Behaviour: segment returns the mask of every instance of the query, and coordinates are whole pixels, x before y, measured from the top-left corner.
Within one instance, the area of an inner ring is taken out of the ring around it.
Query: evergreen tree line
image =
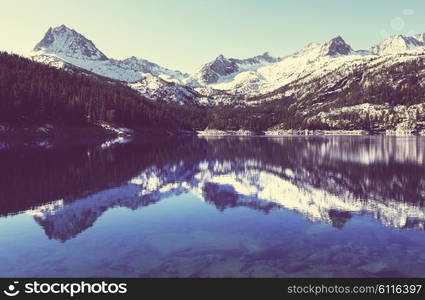
[[[28,124],[42,124],[46,123],[61,124],[87,124],[103,121],[130,126],[160,126],[166,128],[173,128],[180,125],[169,110],[164,108],[162,104],[153,102],[141,96],[135,91],[119,82],[88,75],[75,75],[68,72],[44,65],[22,57],[1,52],[0,57],[0,122]]]

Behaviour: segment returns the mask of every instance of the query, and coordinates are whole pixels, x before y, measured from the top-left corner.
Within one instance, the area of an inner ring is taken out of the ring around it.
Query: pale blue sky
[[[0,0],[0,49],[26,55],[43,36],[49,27],[64,24],[78,31],[90,39],[107,55],[114,58],[125,58],[133,55],[144,58],[168,67],[188,72],[193,72],[206,62],[211,60],[220,54],[230,57],[249,57],[268,51],[277,56],[283,56],[293,53],[311,42],[323,42],[340,34],[355,49],[368,48],[388,35],[418,33],[425,32],[425,0],[386,1],[364,0],[349,1],[337,0],[298,0],[294,1],[270,0],[113,0]]]

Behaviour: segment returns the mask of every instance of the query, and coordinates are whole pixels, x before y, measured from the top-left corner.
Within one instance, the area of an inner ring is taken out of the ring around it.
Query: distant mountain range
[[[356,51],[339,36],[322,44],[312,43],[294,54],[282,58],[274,57],[268,53],[245,59],[227,58],[221,54],[213,61],[205,64],[194,74],[188,74],[175,70],[171,70],[149,61],[135,56],[122,60],[109,58],[95,46],[95,44],[76,31],[63,25],[48,30],[44,37],[35,47],[31,55],[34,60],[61,68],[69,69],[75,67],[81,68],[99,75],[125,82],[145,96],[154,100],[172,101],[182,103],[197,103],[203,105],[230,104],[251,105],[259,102],[246,101],[253,97],[260,98],[260,102],[277,98],[266,95],[283,87],[287,87],[285,94],[299,94],[299,90],[295,90],[291,86],[303,83],[307,84],[319,78],[330,78],[332,82],[341,80],[341,75],[349,73],[358,68],[371,71],[382,71],[400,63],[411,61],[423,56],[425,51],[424,34],[407,37],[400,35],[394,36],[383,41],[369,50]],[[310,90],[313,94],[317,90]]]

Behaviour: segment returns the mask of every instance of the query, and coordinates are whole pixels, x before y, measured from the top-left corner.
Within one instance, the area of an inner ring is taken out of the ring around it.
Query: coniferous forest
[[[40,64],[13,54],[0,53],[0,120],[6,122],[33,123],[37,124],[44,123],[81,124],[94,123],[100,121],[112,122],[129,126],[136,125],[162,126],[167,127],[175,126],[174,120],[161,106],[143,97],[133,90],[118,82],[91,76],[74,75],[62,70]]]

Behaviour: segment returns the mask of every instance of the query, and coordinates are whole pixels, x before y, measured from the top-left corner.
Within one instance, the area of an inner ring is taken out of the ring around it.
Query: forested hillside
[[[8,123],[33,124],[91,124],[102,121],[123,125],[130,127],[143,126],[168,128],[183,127],[184,123],[180,124],[167,107],[162,104],[150,101],[120,82],[92,75],[72,74],[68,72],[44,65],[16,55],[12,55],[2,52],[0,56],[0,122]]]

